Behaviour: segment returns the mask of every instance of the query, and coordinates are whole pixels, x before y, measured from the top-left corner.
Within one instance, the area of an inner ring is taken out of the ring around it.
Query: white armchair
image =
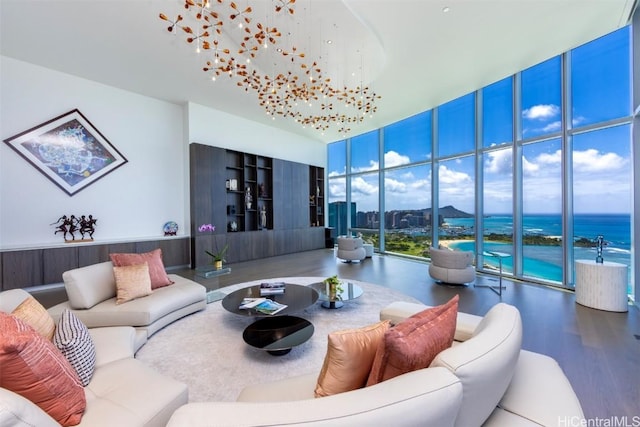
[[[435,280],[443,283],[463,285],[475,281],[475,270],[472,264],[474,259],[473,253],[469,251],[455,251],[448,249],[441,249],[430,247],[430,253],[431,263],[429,267],[429,275]]]
[[[348,263],[355,260],[362,261],[366,256],[366,252],[363,246],[363,240],[357,237],[339,236],[337,240],[338,244],[337,254],[337,258],[344,260]]]

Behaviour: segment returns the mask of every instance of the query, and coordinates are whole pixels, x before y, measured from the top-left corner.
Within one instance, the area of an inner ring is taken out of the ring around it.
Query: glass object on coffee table
[[[334,296],[327,292],[326,284],[322,282],[317,282],[308,286],[317,291],[319,295],[318,300],[322,301],[322,307],[332,309],[340,308],[344,305],[344,301],[347,301],[355,299],[361,296],[363,292],[362,288],[357,285],[350,282],[342,282],[341,287],[342,289]]]

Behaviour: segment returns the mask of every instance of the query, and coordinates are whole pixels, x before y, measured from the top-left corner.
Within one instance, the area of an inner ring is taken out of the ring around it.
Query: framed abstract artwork
[[[103,136],[79,110],[75,109],[71,111],[4,140],[7,144],[39,171],[70,196],[75,194],[126,163],[127,159]]]

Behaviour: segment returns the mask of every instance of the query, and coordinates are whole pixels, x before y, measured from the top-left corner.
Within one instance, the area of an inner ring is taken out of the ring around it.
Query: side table
[[[364,257],[369,258],[370,258],[373,256],[374,250],[373,244],[369,243],[365,243],[364,242],[363,247],[365,250],[366,256]]]
[[[507,288],[502,284],[503,278],[503,258],[511,257],[511,254],[502,252],[492,251],[484,251],[482,256],[494,257],[498,259],[499,265],[499,280],[498,291],[494,286],[488,285],[483,285],[474,283],[474,287],[485,287],[490,289],[501,297],[502,295],[502,289]]]
[[[196,268],[196,275],[203,278],[208,279],[215,278],[222,275],[230,274],[232,268],[227,267],[220,269],[216,269],[211,266],[205,266]],[[226,294],[220,291],[218,288],[212,289],[205,284],[204,286],[207,288],[207,303],[215,302],[223,298]]]
[[[613,262],[609,262],[597,263],[591,260],[576,260],[575,293],[577,303],[589,307],[607,311],[620,312],[628,312],[627,281],[628,283],[628,267],[624,264]]]

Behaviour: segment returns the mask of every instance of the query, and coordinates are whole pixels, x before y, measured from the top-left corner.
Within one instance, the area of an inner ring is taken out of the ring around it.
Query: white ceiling
[[[295,33],[296,41],[309,57],[319,55],[335,82],[353,66],[361,69],[362,78],[380,98],[377,113],[359,125],[351,126],[351,136],[392,123],[460,96],[626,25],[633,8],[633,0],[297,0],[294,6],[296,11],[285,30]],[[185,12],[181,0],[0,0],[0,47],[3,55],[152,97],[180,104],[193,102],[326,142],[343,138],[335,129],[323,132],[303,127],[291,119],[272,120],[257,103],[253,94],[244,92],[229,78],[222,76],[214,83],[202,70],[205,61],[181,35],[173,36],[166,31],[167,23],[157,18],[160,12],[172,17]],[[239,9],[252,5],[254,17],[266,16],[265,7],[272,7],[272,0],[236,0]],[[330,47],[323,43],[328,39],[334,41]]]

